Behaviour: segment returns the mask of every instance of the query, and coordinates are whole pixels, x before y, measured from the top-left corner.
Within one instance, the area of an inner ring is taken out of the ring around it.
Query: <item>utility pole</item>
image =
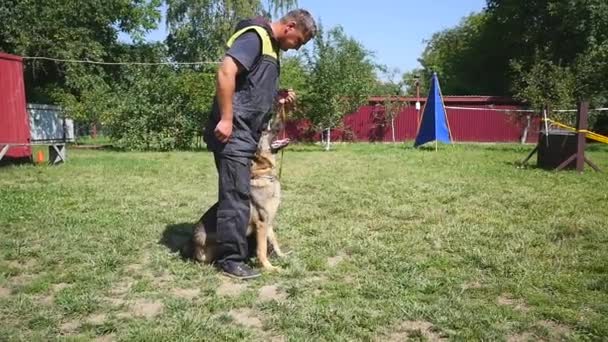
[[[416,89],[416,102],[415,107],[417,112],[416,117],[416,130],[418,130],[420,117],[420,113],[421,107],[419,91],[420,87],[420,79],[418,75],[414,75],[414,82]],[[417,134],[417,132],[414,133]]]

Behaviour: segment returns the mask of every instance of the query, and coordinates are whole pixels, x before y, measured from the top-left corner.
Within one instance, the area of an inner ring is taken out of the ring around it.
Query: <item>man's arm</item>
[[[242,66],[230,56],[225,56],[219,69],[217,75],[217,84],[216,84],[218,103],[220,112],[220,120],[214,131],[216,136],[221,143],[227,143],[232,133],[233,119],[233,98],[235,90],[236,78],[238,74],[244,70]]]
[[[262,46],[259,36],[254,32],[246,32],[235,41],[233,45],[227,52],[218,71],[217,78],[216,91],[220,113],[220,121],[215,129],[215,134],[219,141],[223,143],[227,143],[232,133],[233,113],[232,103],[236,85],[236,76],[242,72],[251,70],[261,52]]]

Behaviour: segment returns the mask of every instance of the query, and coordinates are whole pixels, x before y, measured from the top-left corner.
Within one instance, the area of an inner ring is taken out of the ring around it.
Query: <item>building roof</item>
[[[0,59],[11,60],[17,61],[21,62],[23,58],[19,56],[9,54],[1,52],[0,53]]]

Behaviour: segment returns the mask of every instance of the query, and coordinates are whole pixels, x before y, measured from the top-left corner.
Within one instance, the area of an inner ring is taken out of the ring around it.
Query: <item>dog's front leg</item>
[[[267,248],[267,225],[261,222],[256,222],[256,231],[257,253],[257,257],[263,268],[268,271],[274,271],[279,269],[272,265],[268,259]]]
[[[274,232],[274,228],[270,225],[268,228],[267,236],[268,234],[268,239],[276,255],[280,258],[285,258],[286,254],[282,252],[279,246],[278,241]]]

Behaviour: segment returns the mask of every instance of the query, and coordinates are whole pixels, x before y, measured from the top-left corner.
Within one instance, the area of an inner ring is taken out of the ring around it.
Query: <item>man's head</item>
[[[317,27],[314,19],[310,13],[303,9],[297,9],[289,12],[278,21],[272,24],[273,32],[276,39],[279,43],[281,49],[285,51],[292,49],[298,50],[301,46],[305,44],[317,34]]]

